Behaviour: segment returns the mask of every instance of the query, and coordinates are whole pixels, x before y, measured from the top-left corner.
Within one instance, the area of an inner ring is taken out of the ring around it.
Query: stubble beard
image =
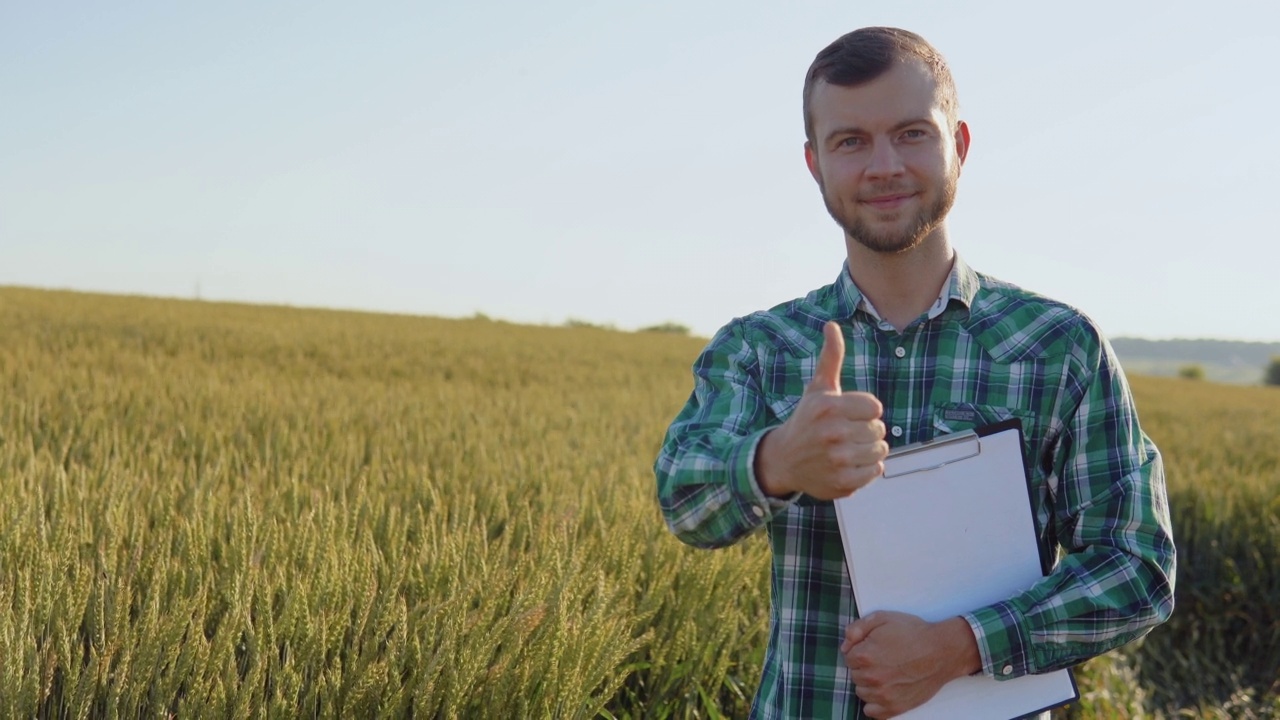
[[[851,213],[846,214],[831,200],[824,185],[820,187],[824,205],[835,222],[845,231],[846,235],[873,252],[888,254],[896,254],[908,251],[920,245],[927,236],[943,222],[954,203],[957,187],[958,173],[949,173],[941,184],[933,203],[917,212],[902,231],[885,230],[875,231],[869,223]],[[898,190],[893,187],[874,188],[872,195],[890,194]]]

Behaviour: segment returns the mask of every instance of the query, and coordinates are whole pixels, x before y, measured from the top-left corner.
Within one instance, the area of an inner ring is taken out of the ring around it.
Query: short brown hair
[[[891,27],[866,27],[843,35],[818,53],[806,74],[803,91],[803,109],[806,138],[813,142],[813,127],[810,102],[814,86],[820,81],[843,87],[853,87],[876,79],[896,64],[913,58],[923,62],[933,75],[941,98],[942,108],[951,124],[955,124],[958,111],[958,101],[954,82],[949,67],[941,54],[921,36],[913,32]]]

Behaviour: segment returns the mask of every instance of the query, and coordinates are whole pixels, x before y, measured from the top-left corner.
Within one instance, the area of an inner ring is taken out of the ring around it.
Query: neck
[[[900,253],[882,253],[871,250],[846,235],[849,273],[861,292],[867,297],[883,319],[900,332],[911,322],[928,310],[937,298],[952,268],[954,254],[944,227],[940,227],[913,249]]]

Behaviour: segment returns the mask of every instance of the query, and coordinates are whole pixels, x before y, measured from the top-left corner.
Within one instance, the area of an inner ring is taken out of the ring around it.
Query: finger
[[[859,640],[859,638],[850,634],[855,626],[851,623],[846,626],[840,647],[841,654],[846,656],[846,663],[851,662],[851,657],[848,656],[851,650]]]
[[[862,392],[850,392],[841,394],[836,405],[839,416],[852,420],[865,421],[879,419],[883,414],[883,405],[873,394]]]
[[[844,636],[844,643],[842,647],[846,644],[850,647],[865,639],[866,633],[865,624],[857,619],[846,626]],[[848,653],[848,647],[842,651]]]
[[[841,479],[843,488],[851,494],[869,485],[883,475],[883,466],[881,463],[845,470]]]
[[[888,451],[888,445],[883,439],[884,435],[881,421],[844,421],[837,423],[828,423],[818,428],[813,434],[814,440],[823,445],[833,461],[839,464],[866,464],[884,458],[879,453],[881,444]]]
[[[841,432],[833,438],[839,442],[851,442],[860,445],[872,445],[883,440],[885,433],[885,428],[881,419],[869,420],[849,421],[840,428]]]
[[[874,680],[874,671],[870,662],[865,658],[858,657],[851,652],[846,661],[850,669],[850,678],[856,686],[856,693],[865,701],[875,701],[880,691]]]
[[[868,651],[865,643],[851,644],[850,650],[844,654],[844,661],[850,672],[850,677],[858,687],[858,691],[869,691],[876,684],[872,679],[871,674],[875,665],[873,653]]]
[[[867,443],[859,443],[852,447],[848,456],[848,466],[854,468],[865,468],[869,470],[887,458],[889,451],[887,443],[881,440]],[[872,476],[878,477],[878,473]]]
[[[872,445],[885,439],[886,428],[882,420],[876,419],[866,419],[856,420],[843,417],[828,417],[821,419],[815,438],[831,445]],[[819,399],[825,400],[826,396]]]
[[[834,322],[827,322],[824,328],[824,342],[817,361],[813,378],[806,391],[832,393],[839,394],[841,390],[841,382],[840,377],[844,359],[845,349],[843,336],[839,325]]]
[[[876,628],[888,622],[892,616],[889,612],[875,611],[856,619],[852,624],[856,629],[864,637],[871,634]]]
[[[832,476],[832,482],[824,487],[814,491],[813,497],[820,500],[829,501],[848,497],[877,479],[883,474],[883,466],[880,462],[866,467],[848,468],[842,469]]]
[[[887,717],[886,697],[883,690],[871,687],[861,676],[855,682],[855,693],[864,704],[863,710],[865,715],[870,716],[870,712],[876,712],[875,717]]]

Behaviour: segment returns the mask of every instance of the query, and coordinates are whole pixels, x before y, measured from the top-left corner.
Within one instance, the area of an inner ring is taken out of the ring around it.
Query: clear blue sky
[[[1109,335],[1280,340],[1280,238],[1275,219],[1280,185],[1279,12],[1263,2],[603,2],[258,2],[176,3],[5,2],[0,21],[0,284],[175,296],[211,299],[460,316],[477,313],[523,322],[559,324],[569,317],[628,328],[676,320],[707,336],[730,318],[792,298],[835,279],[843,256],[843,242],[803,164],[800,86],[812,55],[841,33],[862,25],[891,24],[921,32],[950,59],[973,140],[950,225],[955,245],[973,267],[1074,304],[1093,316]]]

